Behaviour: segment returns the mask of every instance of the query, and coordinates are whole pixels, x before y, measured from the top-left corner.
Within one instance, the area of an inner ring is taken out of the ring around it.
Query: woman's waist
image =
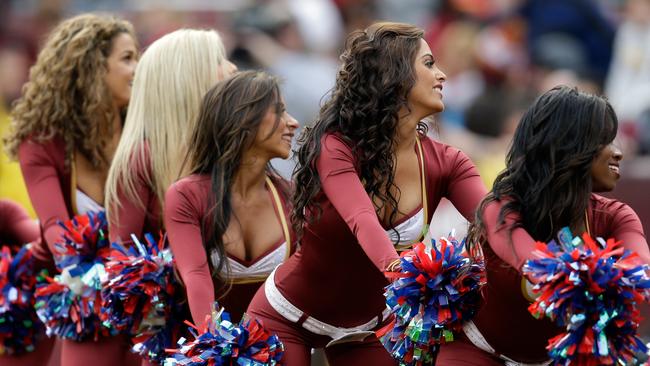
[[[335,264],[326,269],[317,270],[312,266],[307,266],[302,263],[296,263],[290,260],[279,266],[274,276],[274,282],[280,293],[292,304],[306,314],[327,323],[340,327],[354,327],[381,313],[386,307],[383,291],[386,281],[381,274],[358,272],[353,268],[341,267]]]
[[[262,281],[243,283],[232,284],[227,293],[218,299],[219,304],[225,308],[231,315],[233,321],[238,321],[246,310],[252,299],[259,288],[263,285],[264,281]]]
[[[479,311],[473,321],[480,332],[496,353],[504,355],[511,359],[521,362],[530,363],[542,362],[548,360],[549,356],[545,348],[550,338],[560,333],[561,330],[546,319],[536,319],[528,311],[529,303],[520,292],[506,296],[502,293],[497,296],[488,289],[484,294],[485,299]]]

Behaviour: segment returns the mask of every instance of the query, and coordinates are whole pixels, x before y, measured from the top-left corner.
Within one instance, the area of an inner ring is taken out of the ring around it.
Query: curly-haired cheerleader
[[[112,17],[87,14],[69,19],[58,25],[51,33],[30,72],[30,78],[12,112],[13,130],[7,141],[9,152],[19,160],[31,200],[39,219],[43,238],[42,246],[35,251],[35,256],[44,260],[56,252],[55,243],[61,241],[65,229],[57,223],[67,220],[77,214],[103,210],[104,186],[111,160],[122,131],[122,118],[130,98],[132,81],[138,57],[136,38],[131,24],[124,20]],[[121,337],[111,337],[93,341],[76,342],[68,339],[63,339],[62,365],[110,365],[126,363],[126,344]]]
[[[486,191],[472,162],[461,151],[426,137],[426,126],[421,119],[443,110],[442,91],[446,76],[438,67],[421,30],[411,25],[395,23],[375,23],[365,30],[352,33],[348,39],[331,99],[323,106],[316,124],[307,130],[298,153],[299,166],[295,175],[293,225],[302,235],[298,251],[272,274],[255,296],[248,310],[270,330],[278,335],[286,348],[284,363],[290,366],[309,365],[311,348],[324,348],[330,365],[392,365],[397,364],[373,334],[383,323],[387,314],[383,288],[387,283],[383,272],[394,267],[398,259],[397,251],[421,240],[432,214],[442,197],[447,197],[466,218],[470,219]]]

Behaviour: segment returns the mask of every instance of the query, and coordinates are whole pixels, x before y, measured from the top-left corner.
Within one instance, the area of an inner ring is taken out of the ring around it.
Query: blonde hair
[[[181,170],[182,159],[186,153],[189,135],[194,128],[203,95],[226,74],[226,52],[218,32],[210,30],[181,29],[168,34],[154,42],[143,54],[136,69],[128,111],[121,138],[112,162],[106,184],[106,208],[110,222],[117,222],[116,211],[121,204],[117,191],[124,192],[125,198],[144,208],[145,204],[137,194],[135,186],[136,181],[143,179],[155,193],[163,208],[165,190],[183,174]],[[136,177],[132,172],[142,172],[143,177]]]
[[[57,135],[63,139],[65,144],[65,165],[69,166],[73,153],[76,149],[96,167],[109,164],[109,158],[104,155],[103,149],[107,142],[107,137],[112,135],[115,115],[111,95],[104,80],[107,70],[107,59],[111,52],[114,38],[121,33],[126,33],[136,40],[132,25],[127,21],[110,16],[85,14],[63,21],[50,34],[34,65],[30,70],[29,80],[22,89],[22,97],[15,102],[12,114],[11,132],[5,140],[8,154],[16,160],[19,145],[30,137],[42,142],[50,139]]]

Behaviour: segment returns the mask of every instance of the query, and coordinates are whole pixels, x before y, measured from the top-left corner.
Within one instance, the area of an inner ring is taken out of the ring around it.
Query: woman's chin
[[[439,102],[432,106],[432,113],[430,114],[437,114],[443,112],[445,108],[444,104],[441,102]]]
[[[286,151],[288,152],[284,152],[280,154],[278,154],[277,158],[284,159],[282,160],[286,160],[288,159],[290,155],[290,151]]]
[[[610,192],[614,190],[616,186],[616,182],[612,183],[604,184],[597,185],[593,185],[592,192],[597,193],[601,193]]]

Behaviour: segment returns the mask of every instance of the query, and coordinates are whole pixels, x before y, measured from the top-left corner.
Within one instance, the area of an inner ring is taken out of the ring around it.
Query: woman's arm
[[[492,202],[486,207],[483,217],[490,246],[495,253],[503,260],[514,268],[520,270],[526,260],[535,258],[532,254],[535,249],[535,240],[522,228],[513,229],[512,240],[510,240],[507,228],[513,224],[518,217],[516,213],[511,213],[506,216],[505,224],[501,227],[497,223],[499,211],[502,206],[502,202]],[[604,234],[608,238],[613,238],[623,242],[624,247],[638,254],[644,262],[650,264],[650,251],[643,230],[641,222],[636,214],[629,206],[618,201],[613,200],[604,207],[605,212],[612,217]]]
[[[13,244],[22,245],[37,240],[40,233],[37,221],[33,220],[21,206],[11,200],[2,199],[0,202],[0,232],[0,236],[12,238],[16,242]]]
[[[650,252],[641,221],[635,211],[628,205],[618,201],[614,201],[607,207],[607,211],[613,214],[612,229],[611,238],[622,241],[625,248],[637,253],[643,262],[650,265]]]
[[[525,229],[521,228],[515,228],[512,232],[512,237],[509,233],[509,228],[517,222],[519,217],[518,213],[509,213],[505,218],[505,223],[499,226],[498,219],[500,210],[504,202],[493,201],[488,204],[485,209],[482,216],[488,241],[491,248],[499,258],[518,271],[520,271],[524,263],[529,259],[534,259],[533,253],[536,241],[531,237]]]
[[[171,186],[166,193],[164,213],[164,219],[171,250],[174,256],[177,268],[185,286],[190,309],[194,323],[198,326],[204,324],[205,318],[211,311],[211,305],[215,299],[213,282],[208,265],[206,252],[203,245],[201,230],[201,218],[198,213],[197,206],[191,198],[190,193],[177,183]]]
[[[18,158],[29,195],[43,230],[43,235],[50,252],[55,252],[54,244],[61,239],[64,229],[58,225],[58,221],[66,221],[71,217],[66,205],[60,180],[53,159],[46,151],[42,144],[27,140],[19,146]]]
[[[367,256],[380,271],[386,270],[389,264],[399,258],[393,244],[378,220],[374,207],[360,180],[354,167],[352,154],[350,149],[343,141],[332,135],[328,135],[323,140],[322,149],[316,165],[321,181],[322,189],[326,196],[354,234]]]
[[[446,155],[451,155],[449,161],[453,161],[450,171],[447,187],[447,192],[446,196],[458,211],[470,222],[474,221],[475,212],[481,201],[488,192],[475,166],[469,158],[462,151],[449,147]]]

